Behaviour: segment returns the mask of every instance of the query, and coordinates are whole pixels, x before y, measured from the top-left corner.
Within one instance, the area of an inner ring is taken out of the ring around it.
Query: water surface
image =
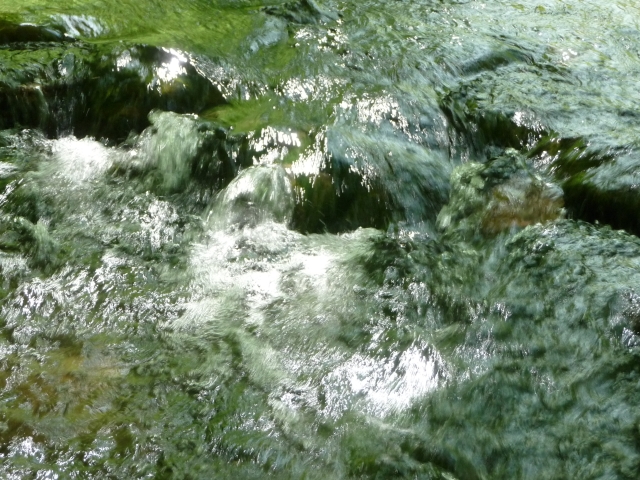
[[[90,1],[0,0],[0,476],[13,479],[116,478],[407,478],[442,479],[637,478],[640,467],[640,267],[638,168],[640,10],[631,1],[270,1]]]

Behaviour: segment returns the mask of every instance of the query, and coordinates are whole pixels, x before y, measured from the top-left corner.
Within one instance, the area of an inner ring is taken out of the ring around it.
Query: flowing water
[[[635,479],[640,477],[640,154],[640,7],[632,0],[318,0],[121,0],[0,0],[0,478],[79,479],[91,478],[228,479]]]

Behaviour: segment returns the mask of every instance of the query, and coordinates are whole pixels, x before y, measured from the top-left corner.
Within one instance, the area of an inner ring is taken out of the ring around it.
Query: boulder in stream
[[[0,26],[0,108],[4,113],[0,121],[0,128],[41,128],[50,138],[72,133],[78,137],[91,136],[116,141],[123,141],[132,130],[139,132],[149,125],[147,115],[154,108],[183,113],[194,113],[224,103],[221,93],[213,83],[198,72],[188,57],[180,51],[143,45],[118,44],[114,45],[90,44],[57,36],[56,30],[39,27],[5,24]]]
[[[515,41],[510,54],[501,55],[499,50],[471,60],[463,67],[456,86],[446,92],[440,105],[471,156],[482,157],[493,147],[518,149],[533,160],[537,169],[544,174],[551,174],[564,191],[565,203],[569,217],[606,224],[640,234],[640,223],[637,213],[640,204],[635,171],[640,163],[637,159],[639,117],[636,112],[639,99],[637,86],[614,73],[620,66],[617,59],[625,54],[607,56],[587,50],[580,54],[570,49],[564,53],[561,61],[550,54],[549,46],[521,47]],[[571,61],[575,55],[583,55],[590,66]],[[631,77],[637,74],[630,71],[626,74]]]
[[[535,172],[525,158],[512,149],[507,149],[505,153],[484,164],[469,162],[455,169],[451,178],[451,194],[449,204],[442,208],[438,215],[437,224],[440,230],[460,233],[469,238],[475,237],[479,234],[491,236],[516,228],[521,228],[532,224],[543,223],[560,218],[564,215],[562,190],[551,182]]]
[[[448,158],[440,152],[394,138],[335,128],[316,138],[316,144],[291,165],[297,198],[294,214],[294,226],[304,232],[336,232],[354,230],[359,227],[371,227],[385,229],[391,222],[403,222],[426,225],[433,221],[442,205],[446,203],[449,191],[448,180],[452,166]]]

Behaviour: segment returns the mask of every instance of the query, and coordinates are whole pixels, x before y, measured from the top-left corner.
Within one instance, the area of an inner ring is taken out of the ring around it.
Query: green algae
[[[636,131],[637,8],[628,2],[392,2],[301,1],[57,2],[0,2],[0,106],[0,458],[0,474],[9,478],[576,478],[636,478],[640,464],[637,404],[640,333],[636,182]]]

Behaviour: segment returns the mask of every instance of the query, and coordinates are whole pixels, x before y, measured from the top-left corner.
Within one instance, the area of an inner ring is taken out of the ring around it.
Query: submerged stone
[[[516,228],[538,223],[545,223],[562,217],[564,213],[562,192],[560,188],[535,173],[524,157],[513,150],[507,150],[504,154],[484,164],[470,162],[454,169],[451,179],[451,192],[449,204],[442,208],[438,215],[437,224],[442,231],[457,232],[473,237],[479,233],[490,236]]]
[[[621,153],[616,157],[568,178],[563,185],[566,201],[572,212],[576,217],[593,222],[607,223],[614,228],[622,228],[636,235],[640,235],[640,173],[640,158],[634,149],[627,153]]]
[[[615,228],[622,228],[636,235],[640,234],[640,198],[638,170],[640,166],[636,145],[620,148],[599,149],[591,145],[584,139],[562,139],[546,138],[539,142],[530,155],[536,161],[547,165],[561,184],[564,191],[565,201],[569,214],[573,217],[587,221],[607,224]]]
[[[145,188],[163,194],[182,193],[195,183],[205,189],[215,192],[222,188],[234,178],[240,169],[253,164],[255,153],[250,147],[247,135],[241,134],[234,134],[216,125],[201,119],[194,115],[183,115],[154,109],[148,116],[151,126],[147,128],[139,135],[130,135],[126,142],[122,145],[126,150],[118,155],[111,170],[113,174],[137,179]]]
[[[51,137],[74,133],[77,137],[92,136],[118,141],[124,140],[131,130],[139,132],[148,126],[147,115],[154,108],[184,113],[195,113],[225,102],[217,88],[197,71],[188,58],[179,51],[141,45],[98,45],[60,40],[43,44],[31,41],[11,44],[0,48],[3,65],[0,69],[0,105],[5,113],[0,120],[0,128],[41,128]]]
[[[487,149],[494,146],[515,148],[530,156],[541,171],[552,174],[564,191],[566,207],[570,216],[592,222],[596,221],[636,233],[640,232],[636,212],[640,201],[635,191],[635,182],[631,179],[635,154],[638,148],[637,131],[640,124],[634,111],[639,100],[637,89],[607,72],[616,69],[618,60],[600,55],[593,68],[569,61],[576,52],[564,54],[563,62],[556,61],[543,48],[534,48],[527,52],[522,50],[520,55],[498,55],[494,61],[474,61],[471,69],[462,69],[463,76],[457,81],[457,85],[444,95],[441,104],[453,127],[463,137],[461,149],[468,149],[472,156],[485,156]],[[637,46],[637,37],[629,42]]]
[[[63,33],[57,29],[48,27],[35,25],[26,23],[20,24],[13,23],[0,18],[0,45],[39,42],[60,42],[65,40]]]
[[[294,0],[275,6],[264,7],[263,9],[267,14],[283,18],[291,22],[299,24],[312,24],[320,22],[336,21],[340,17],[336,12],[326,9],[313,0]]]
[[[638,31],[632,1],[478,2],[447,0],[308,2],[237,0],[143,1],[3,2],[3,10],[51,26],[66,39],[21,24],[0,50],[0,108],[12,130],[0,133],[0,472],[2,478],[90,478],[343,479],[636,479],[640,470],[638,394],[640,390],[640,243],[632,234],[562,218],[562,203],[586,216],[604,201],[583,202],[585,185],[607,193],[612,217],[616,196],[634,202]],[[44,129],[51,140],[21,129],[29,124]],[[141,45],[145,43],[186,48],[193,54]],[[340,19],[323,15],[324,6],[340,10]],[[216,109],[216,90],[231,103]]]
[[[385,229],[392,222],[407,222],[411,224],[425,224],[433,221],[440,207],[446,202],[448,194],[448,179],[452,166],[446,156],[428,149],[392,138],[339,129],[331,129],[317,140],[313,148],[304,154],[291,166],[297,198],[296,209],[294,213],[294,227],[305,232],[354,230],[359,227],[371,227]]]
[[[626,473],[636,468],[640,461],[635,445],[639,416],[634,408],[640,374],[639,361],[638,308],[640,240],[625,232],[596,227],[585,222],[561,219],[545,224],[539,223],[470,247],[465,239],[450,235],[424,242],[401,235],[376,239],[367,261],[371,276],[377,279],[389,304],[382,308],[392,319],[410,319],[406,324],[426,329],[443,358],[451,360],[452,381],[415,405],[396,425],[405,427],[402,444],[405,454],[430,445],[429,452],[459,478],[507,478],[527,464],[534,476],[553,477],[559,468],[596,470],[603,467],[597,458],[607,448],[603,442],[589,440],[614,418],[621,418],[612,434],[621,450],[608,466],[620,478],[630,478]],[[481,177],[482,165],[468,166],[469,189],[478,190],[480,182],[491,183],[491,178]],[[582,452],[569,460],[557,449]],[[546,462],[536,462],[544,454]],[[415,294],[421,284],[422,295]],[[486,441],[478,445],[478,436]]]

